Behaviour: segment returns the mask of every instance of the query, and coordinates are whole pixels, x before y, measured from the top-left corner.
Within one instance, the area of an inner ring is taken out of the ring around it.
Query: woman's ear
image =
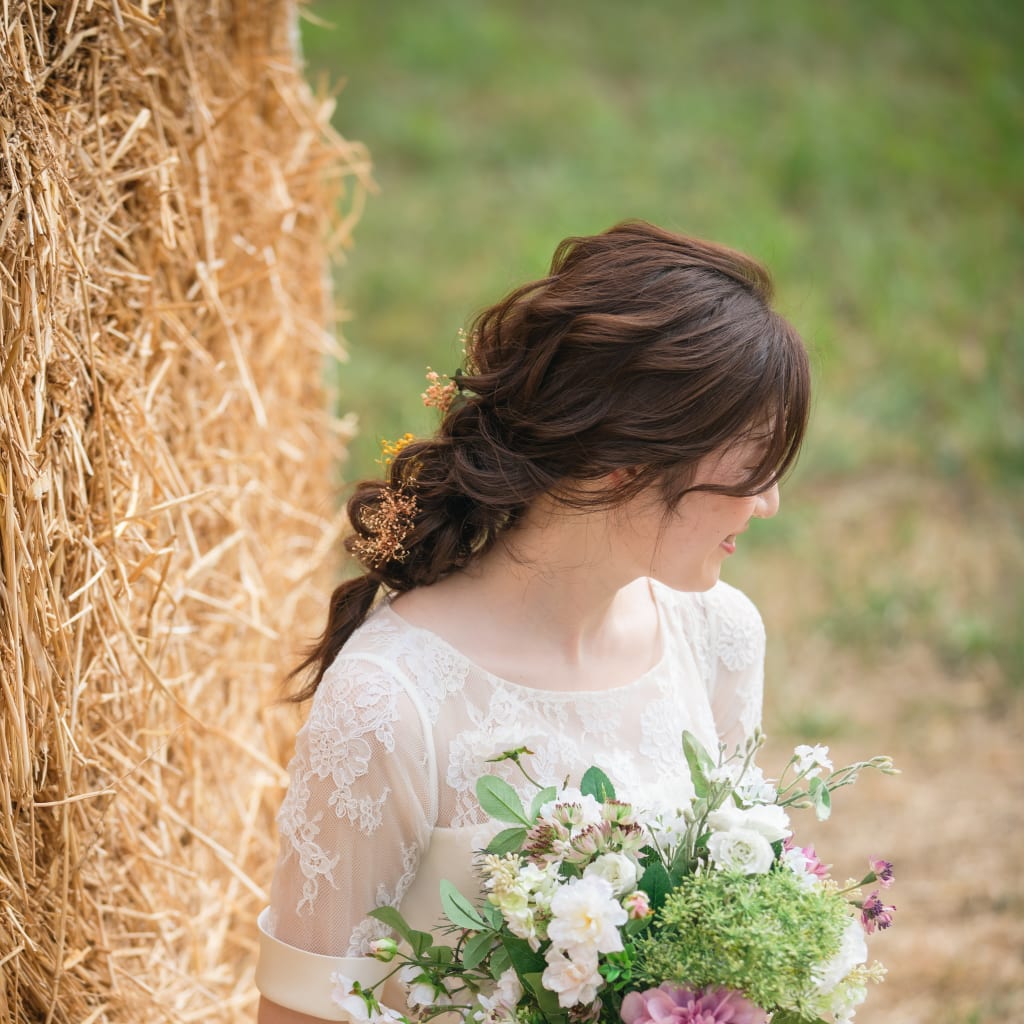
[[[613,489],[623,488],[631,484],[642,471],[642,467],[622,467],[613,470],[606,474],[604,479],[609,487]]]

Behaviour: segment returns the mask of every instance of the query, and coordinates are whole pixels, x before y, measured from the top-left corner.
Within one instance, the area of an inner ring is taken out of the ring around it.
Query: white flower
[[[539,815],[540,819],[563,824],[569,827],[573,832],[602,822],[603,816],[601,805],[592,795],[584,795],[578,788],[568,787],[559,792],[555,799],[543,805],[540,809]]]
[[[494,990],[490,996],[482,994],[478,995],[478,1002],[487,1012],[487,1017],[492,1020],[511,1020],[514,1016],[514,1012],[523,994],[522,986],[514,968],[508,968],[500,976]]]
[[[808,859],[801,848],[794,847],[783,851],[780,857],[780,861],[793,872],[802,888],[806,890],[810,890],[820,885],[821,879],[815,874],[808,870]]]
[[[433,984],[428,981],[419,979],[425,978],[422,968],[415,964],[407,964],[400,969],[398,973],[399,980],[407,987],[407,1001],[410,1006],[429,1006],[439,1002],[438,995]]]
[[[548,966],[543,973],[542,980],[546,989],[557,993],[560,1007],[567,1008],[580,1003],[588,1004],[594,1001],[602,981],[598,968],[598,958],[595,952],[582,951],[574,953],[572,957],[553,947],[548,950],[546,957]]]
[[[503,917],[510,931],[517,937],[528,941],[531,947],[535,951],[540,947],[541,937],[538,932],[534,908],[526,907],[518,910],[510,910],[506,908],[502,908]]]
[[[617,929],[627,921],[627,912],[615,898],[611,884],[605,878],[590,876],[570,881],[559,889],[550,903],[552,918],[548,925],[548,935],[556,949],[571,951],[575,955],[615,952],[623,949],[622,939]]]
[[[861,982],[850,980],[840,985],[832,995],[830,1002],[830,1009],[836,1024],[850,1024],[854,1019],[856,1008],[867,999],[867,990],[865,985]]]
[[[788,816],[783,808],[776,805],[757,805],[743,809],[730,804],[720,808],[708,815],[708,824],[713,831],[724,832],[740,829],[756,831],[765,837],[769,843],[781,840],[791,835]]]
[[[772,781],[765,778],[761,769],[756,766],[751,766],[736,786],[736,793],[745,804],[774,804],[778,795],[777,788]]]
[[[366,1022],[370,1021],[370,1012],[363,997],[353,992],[354,980],[340,972],[333,972],[329,977],[335,986],[331,994],[331,1000],[349,1015],[353,1021]]]
[[[619,853],[606,853],[601,855],[585,868],[583,877],[598,877],[603,878],[611,885],[613,893],[618,897],[635,890],[638,878],[637,864],[628,857]]]
[[[853,969],[859,965],[866,963],[868,952],[863,928],[858,918],[851,918],[846,927],[840,941],[840,948],[830,960],[814,968],[813,974],[817,991],[825,996],[834,991]]]
[[[682,840],[686,832],[687,826],[692,819],[690,807],[683,809],[672,809],[663,807],[656,809],[651,821],[646,825],[662,846],[667,847],[674,846]]]
[[[713,784],[725,783],[732,784],[736,783],[737,770],[737,766],[728,764],[724,764],[711,769],[707,774],[707,780]]]
[[[795,765],[795,769],[798,775],[804,774],[806,778],[815,778],[823,768],[830,771],[834,768],[829,756],[829,747],[821,745],[810,746],[806,745],[798,745],[794,751],[797,761]]]
[[[340,972],[332,972],[330,979],[335,986],[331,994],[331,1000],[359,1024],[399,1024],[402,1016],[398,1011],[378,1004],[379,1009],[371,1010],[363,996],[354,992],[354,980]]]
[[[770,869],[774,860],[774,853],[770,843],[761,833],[750,829],[736,828],[728,831],[712,833],[708,840],[709,853],[717,868],[749,875],[765,873]]]

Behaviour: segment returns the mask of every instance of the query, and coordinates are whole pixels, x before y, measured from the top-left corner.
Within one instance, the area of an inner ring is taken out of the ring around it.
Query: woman
[[[779,479],[796,458],[808,418],[809,376],[805,349],[792,327],[769,308],[770,281],[763,267],[741,254],[633,221],[593,237],[569,239],[558,248],[548,277],[522,287],[477,318],[470,336],[466,370],[436,436],[400,448],[384,481],[362,482],[347,507],[355,531],[348,545],[366,569],[333,595],[326,631],[303,665],[313,677],[298,699],[315,698],[292,763],[290,788],[279,817],[282,849],[263,930],[259,980],[262,1024],[347,1019],[330,997],[332,970],[370,983],[389,969],[364,954],[384,929],[365,913],[380,904],[399,905],[414,925],[426,929],[439,920],[438,880],[445,876],[473,895],[472,852],[487,842],[474,792],[475,779],[492,771],[523,787],[514,765],[488,763],[507,749],[528,746],[531,772],[545,784],[574,780],[595,762],[610,776],[620,794],[644,807],[683,807],[693,793],[679,746],[685,728],[711,747],[740,744],[759,722],[764,639],[760,618],[749,600],[717,578],[750,521],[777,513]]]

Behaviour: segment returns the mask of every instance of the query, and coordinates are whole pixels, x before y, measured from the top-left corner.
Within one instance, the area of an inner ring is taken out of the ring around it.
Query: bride
[[[770,308],[771,282],[762,266],[737,251],[629,221],[596,236],[568,239],[557,248],[549,276],[520,288],[475,319],[464,368],[449,386],[435,381],[430,397],[446,411],[436,435],[400,446],[384,480],[361,482],[347,506],[354,532],[347,544],[364,571],[334,591],[324,632],[300,668],[310,680],[296,699],[313,698],[308,720],[299,734],[289,790],[279,814],[281,850],[268,907],[260,917],[260,1023],[288,1024],[349,1019],[332,996],[334,971],[371,985],[390,969],[367,955],[369,943],[387,931],[366,912],[383,904],[399,905],[413,926],[428,929],[440,920],[438,882],[447,877],[473,896],[472,852],[488,842],[473,784],[488,772],[522,784],[514,765],[487,763],[507,749],[528,746],[530,772],[545,785],[578,778],[593,763],[607,772],[621,797],[646,807],[684,807],[692,794],[679,739],[687,728],[712,749],[742,743],[760,721],[764,640],[761,618],[749,600],[718,578],[752,519],[773,517],[779,506],[778,480],[795,460],[808,419],[809,375],[806,352],[795,330]],[[385,1001],[404,1010],[401,991],[387,990]]]

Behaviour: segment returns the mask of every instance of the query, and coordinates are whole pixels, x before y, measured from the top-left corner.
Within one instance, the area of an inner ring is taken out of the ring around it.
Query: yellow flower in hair
[[[395,441],[389,441],[385,439],[381,441],[382,451],[381,456],[377,461],[384,467],[388,467],[400,451],[410,443],[415,440],[415,436],[411,432],[407,432]]]

